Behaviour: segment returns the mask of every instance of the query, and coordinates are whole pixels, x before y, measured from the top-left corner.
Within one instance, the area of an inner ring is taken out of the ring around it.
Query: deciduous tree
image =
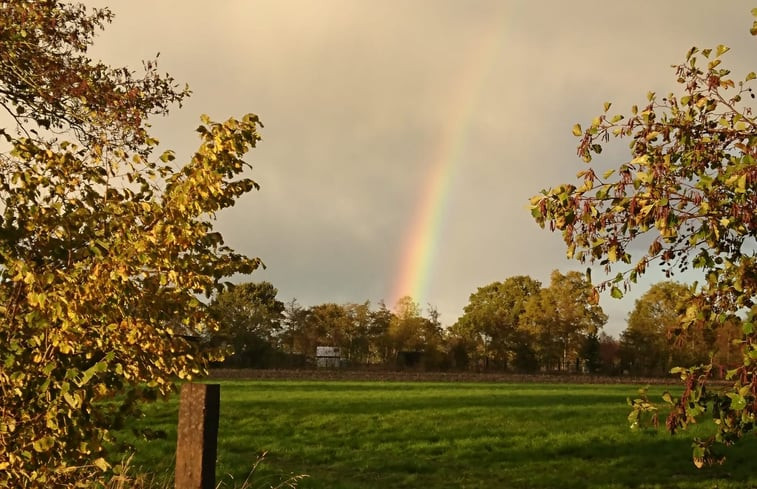
[[[396,357],[401,366],[422,366],[415,361],[431,365],[436,362],[442,340],[442,334],[436,311],[432,307],[432,314],[433,320],[423,317],[420,305],[409,296],[404,296],[397,301],[394,313],[391,318],[387,334],[391,351],[391,357]],[[403,354],[406,358],[400,358]]]
[[[391,360],[392,351],[391,340],[389,336],[390,327],[394,319],[394,314],[386,305],[382,300],[377,310],[371,312],[370,322],[368,334],[370,339],[372,356],[380,363],[386,364]]]
[[[598,304],[592,303],[593,290],[591,285],[585,278],[583,274],[573,271],[563,274],[556,270],[552,273],[549,287],[543,288],[526,302],[524,313],[520,316],[520,326],[531,335],[541,365],[547,369],[568,370],[576,369],[581,360],[580,352],[586,337],[591,334],[597,334],[608,319]]]
[[[371,345],[370,340],[371,313],[369,301],[358,304],[352,303],[344,306],[349,323],[345,332],[346,336],[346,358],[351,362],[355,364],[366,364],[369,358]]]
[[[270,363],[270,357],[277,345],[277,335],[281,331],[285,304],[277,299],[278,290],[270,283],[265,281],[257,283],[242,283],[222,292],[213,299],[210,308],[213,315],[220,325],[218,331],[212,334],[212,342],[217,345],[231,348],[227,364],[239,367],[261,367]]]
[[[531,200],[532,214],[539,224],[561,232],[570,258],[602,265],[609,272],[621,263],[622,268],[614,279],[599,285],[599,289],[608,288],[616,298],[653,264],[659,264],[667,275],[694,268],[705,278],[694,294],[678,326],[682,330],[694,328],[718,328],[744,310],[750,311],[743,322],[742,363],[728,374],[731,384],[726,390],[713,389],[707,382],[711,372],[710,366],[685,366],[675,370],[686,387],[678,399],[666,396],[672,409],[666,423],[671,432],[684,428],[705,412],[709,403],[717,425],[713,437],[696,442],[693,459],[698,467],[713,458],[710,449],[714,441],[731,444],[754,427],[757,409],[757,332],[753,325],[757,292],[757,261],[755,239],[757,228],[757,120],[753,113],[753,82],[757,76],[754,72],[738,79],[722,63],[728,48],[721,45],[713,49],[691,49],[674,71],[681,90],[662,96],[650,91],[641,107],[633,106],[628,116],[610,114],[611,103],[605,103],[603,112],[584,130],[577,124],[572,131],[580,140],[577,153],[589,164],[612,138],[628,139],[631,157],[609,172],[598,172],[589,166],[579,172],[577,184],[564,184],[545,191]],[[636,414],[648,406],[643,400],[637,406]],[[631,245],[642,245],[637,253]],[[757,34],[757,21],[751,32]]]
[[[86,54],[96,31],[111,21],[111,13],[53,0],[0,2],[0,106],[15,122],[15,127],[0,129],[0,406],[0,488],[81,487],[95,484],[108,468],[103,449],[110,428],[140,400],[153,393],[168,394],[178,379],[190,379],[203,373],[210,354],[187,337],[203,337],[218,326],[199,298],[220,290],[223,277],[253,271],[260,263],[224,246],[222,236],[213,231],[213,216],[258,185],[241,174],[249,165],[241,159],[259,141],[257,116],[251,115],[217,124],[204,117],[198,132],[201,145],[185,165],[175,165],[170,150],[154,157],[156,142],[147,132],[149,116],[164,113],[188,94],[169,77],[160,75],[153,60],[146,63],[142,74],[92,61]]]
[[[527,276],[518,276],[509,278],[501,282],[495,282],[480,288],[471,295],[462,315],[451,329],[454,334],[465,340],[468,345],[484,359],[485,368],[490,366],[496,368],[504,369],[522,363],[525,350],[528,346],[524,341],[518,327],[521,315],[525,309],[525,304],[531,296],[539,293],[541,286],[539,282]]]
[[[660,375],[667,372],[675,365],[692,365],[706,363],[714,352],[714,338],[711,331],[693,328],[683,331],[678,328],[679,316],[684,312],[691,295],[690,288],[683,284],[671,281],[655,283],[635,303],[634,308],[629,315],[626,329],[621,338],[621,343],[626,366],[631,372],[640,375]]]

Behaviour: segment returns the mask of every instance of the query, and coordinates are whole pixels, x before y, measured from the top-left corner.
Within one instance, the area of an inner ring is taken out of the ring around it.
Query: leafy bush
[[[0,487],[82,487],[97,485],[109,467],[103,455],[109,430],[133,412],[138,402],[171,392],[174,381],[201,375],[213,354],[189,338],[206,336],[218,326],[197,298],[220,289],[223,277],[253,271],[260,262],[232,252],[211,226],[214,214],[257,186],[253,180],[239,177],[248,165],[240,158],[258,142],[258,117],[251,115],[214,124],[206,116],[198,129],[202,144],[188,163],[177,167],[172,151],[153,156],[157,142],[148,135],[146,122],[151,115],[165,113],[188,94],[188,89],[178,89],[171,77],[159,75],[154,61],[146,62],[143,75],[93,62],[86,55],[95,33],[112,19],[110,12],[52,0],[0,3],[0,105],[16,121],[16,128],[0,129],[0,315]]]

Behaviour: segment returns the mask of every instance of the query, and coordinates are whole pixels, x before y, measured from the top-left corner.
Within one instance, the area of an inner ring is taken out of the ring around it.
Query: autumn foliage
[[[672,433],[685,427],[708,412],[717,427],[712,437],[695,443],[694,460],[697,466],[719,459],[710,451],[714,441],[729,445],[753,429],[757,412],[757,332],[753,326],[757,293],[757,264],[754,247],[757,228],[757,124],[752,107],[754,72],[736,80],[721,62],[728,48],[721,45],[713,49],[691,49],[674,71],[681,91],[663,96],[650,92],[644,105],[632,107],[629,116],[610,114],[610,102],[588,128],[574,127],[574,134],[579,137],[578,154],[589,164],[612,138],[628,139],[631,158],[610,171],[599,173],[589,166],[578,173],[578,183],[558,185],[532,198],[532,215],[539,224],[561,232],[570,258],[603,266],[607,272],[620,270],[614,278],[598,285],[599,289],[609,289],[612,296],[622,297],[626,289],[652,266],[660,266],[667,276],[689,270],[697,271],[703,282],[693,287],[672,331],[675,335],[700,335],[738,325],[742,333],[736,341],[741,354],[736,366],[726,374],[731,386],[723,391],[709,386],[713,365],[683,365],[673,369],[686,387],[681,398],[665,397],[671,408],[666,424]],[[635,415],[652,408],[644,398],[634,405]],[[642,251],[632,257],[632,245],[641,246]]]
[[[139,401],[170,393],[175,381],[203,374],[210,356],[194,338],[201,338],[217,327],[200,298],[220,289],[220,280],[235,273],[251,273],[260,263],[225,247],[221,235],[213,231],[213,216],[258,185],[241,175],[248,166],[241,157],[259,141],[257,116],[251,115],[217,124],[204,117],[199,129],[200,147],[185,165],[177,165],[170,150],[155,156],[157,141],[150,137],[146,123],[151,116],[165,113],[189,93],[166,75],[159,75],[155,61],[146,62],[143,73],[93,62],[86,54],[96,32],[112,20],[110,12],[57,1],[0,2],[0,106],[13,123],[0,131],[0,401],[0,487],[86,487],[97,484],[110,467],[104,456],[110,430],[133,412]]]

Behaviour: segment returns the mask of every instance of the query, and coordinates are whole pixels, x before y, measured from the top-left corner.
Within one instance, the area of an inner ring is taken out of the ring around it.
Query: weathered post
[[[215,472],[220,401],[220,384],[203,384],[185,383],[181,388],[177,440],[175,480],[175,489],[215,489]]]

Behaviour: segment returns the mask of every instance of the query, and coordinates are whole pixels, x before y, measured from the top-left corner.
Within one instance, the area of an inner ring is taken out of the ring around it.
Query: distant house
[[[317,346],[316,351],[316,365],[320,368],[339,368],[341,365],[341,350],[339,347],[325,346]]]

